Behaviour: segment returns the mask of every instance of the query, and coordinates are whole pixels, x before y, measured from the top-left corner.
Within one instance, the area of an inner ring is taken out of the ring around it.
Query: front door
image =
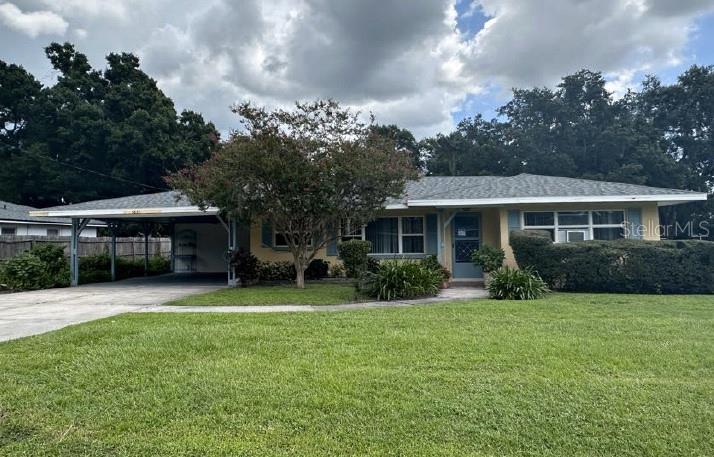
[[[452,274],[455,279],[466,278],[482,278],[482,269],[474,265],[471,260],[471,254],[480,248],[481,226],[481,219],[479,213],[457,213],[453,219],[453,244],[453,263]]]

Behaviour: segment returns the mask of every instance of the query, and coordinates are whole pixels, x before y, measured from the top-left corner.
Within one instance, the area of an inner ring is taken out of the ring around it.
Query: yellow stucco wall
[[[637,207],[642,208],[642,222],[646,230],[643,238],[649,240],[659,240],[657,229],[659,222],[658,210],[656,203],[641,204],[570,204],[548,205],[518,205],[506,207],[489,207],[465,209],[445,209],[440,212],[435,208],[423,208],[403,210],[385,210],[378,217],[401,216],[418,216],[437,213],[440,218],[443,264],[450,271],[452,267],[452,235],[453,227],[451,223],[444,225],[456,211],[466,211],[481,213],[482,244],[500,246],[506,252],[506,264],[510,266],[516,266],[514,256],[509,244],[508,215],[508,210],[533,211],[586,210],[608,209],[613,210]],[[251,252],[263,261],[291,261],[292,257],[289,252],[262,246],[261,223],[256,223],[251,225],[250,234]],[[321,258],[334,264],[340,261],[336,256],[328,256],[325,247],[318,252],[317,258]]]

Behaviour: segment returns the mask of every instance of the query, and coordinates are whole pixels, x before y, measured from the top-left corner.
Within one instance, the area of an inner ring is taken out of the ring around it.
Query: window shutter
[[[437,214],[427,214],[426,217],[426,243],[425,250],[426,254],[433,255],[437,255],[438,251],[438,247],[437,234],[438,229]]]
[[[521,219],[519,210],[508,210],[508,230],[509,236],[512,231],[521,229]]]
[[[326,248],[326,254],[329,256],[338,256],[337,247],[337,230],[332,225],[328,230],[328,237],[331,238],[327,243]]]
[[[641,208],[628,208],[626,214],[627,220],[628,234],[628,238],[633,239],[642,239],[643,237],[641,232],[642,220]]]
[[[262,246],[267,247],[273,247],[273,230],[272,225],[268,222],[263,222],[261,228],[261,242]]]

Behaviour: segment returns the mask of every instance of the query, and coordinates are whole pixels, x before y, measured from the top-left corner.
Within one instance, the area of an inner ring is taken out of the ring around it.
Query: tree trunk
[[[296,287],[300,289],[304,289],[305,287],[305,273],[304,269],[296,267]]]

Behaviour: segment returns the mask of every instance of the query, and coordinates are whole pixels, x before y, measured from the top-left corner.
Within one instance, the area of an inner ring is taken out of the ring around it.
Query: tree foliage
[[[379,134],[373,127],[358,121],[357,114],[342,108],[335,101],[319,101],[307,104],[297,103],[295,109],[270,111],[250,104],[238,105],[234,110],[241,118],[243,131],[235,135],[204,164],[191,167],[171,177],[168,182],[187,194],[196,204],[218,206],[230,216],[243,221],[261,221],[270,223],[275,231],[283,234],[294,260],[298,286],[303,287],[305,270],[319,249],[336,236],[337,226],[347,219],[354,226],[361,226],[373,218],[388,198],[401,196],[408,178],[416,176],[408,154],[403,148],[398,148],[393,137]]]
[[[0,169],[0,199],[36,206],[44,206],[157,191],[166,188],[162,177],[187,165],[205,160],[217,143],[218,135],[213,125],[204,121],[200,114],[188,111],[177,114],[172,101],[158,89],[156,82],[139,69],[139,59],[131,54],[108,54],[106,70],[101,71],[92,68],[86,56],[69,44],[52,43],[46,50],[46,55],[59,76],[55,85],[45,88],[21,67],[0,61],[0,156],[5,166]]]
[[[681,75],[677,83],[665,86],[654,77],[647,78],[640,93],[632,91],[617,100],[605,89],[606,81],[600,73],[584,70],[565,77],[556,88],[514,89],[512,99],[499,109],[500,118],[488,121],[479,116],[462,120],[453,132],[421,140],[420,147],[425,156],[427,173],[434,175],[510,175],[529,173],[613,181],[672,188],[686,188],[711,192],[714,185],[714,146],[712,138],[714,111],[714,69],[694,66]],[[663,210],[661,215],[665,223],[708,220],[714,224],[712,200],[707,203],[696,203]]]

